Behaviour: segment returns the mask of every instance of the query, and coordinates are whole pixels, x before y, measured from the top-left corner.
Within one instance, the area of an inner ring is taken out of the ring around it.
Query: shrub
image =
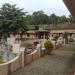
[[[48,54],[50,54],[54,46],[53,45],[51,41],[49,40],[47,40],[44,44],[44,45],[48,52]]]

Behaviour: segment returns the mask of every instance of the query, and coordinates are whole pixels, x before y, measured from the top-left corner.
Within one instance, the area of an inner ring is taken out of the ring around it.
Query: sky
[[[68,15],[70,15],[69,11],[68,10],[64,4],[63,0],[0,0],[0,6],[1,8],[2,4],[7,3],[13,4],[17,4],[17,7],[21,8],[25,8],[24,9],[25,12],[29,12],[29,14],[31,14],[35,11],[38,11],[43,10],[46,14],[50,15],[54,13],[58,16],[60,16],[64,15],[68,17]]]

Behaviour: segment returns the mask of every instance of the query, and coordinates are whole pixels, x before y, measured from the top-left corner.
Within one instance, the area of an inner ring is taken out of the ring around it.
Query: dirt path
[[[52,55],[46,55],[45,57],[41,58],[38,60],[37,60],[26,66],[25,67],[25,68],[19,70],[9,75],[73,75],[75,70],[75,43],[70,43],[72,44],[69,44],[57,50],[54,50],[52,53]]]

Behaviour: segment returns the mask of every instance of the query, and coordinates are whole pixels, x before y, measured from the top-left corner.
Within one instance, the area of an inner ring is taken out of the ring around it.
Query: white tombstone
[[[24,47],[20,47],[20,50],[22,54],[22,62],[21,60],[22,64],[22,67],[26,66],[25,65],[25,48]]]
[[[64,41],[62,37],[59,37],[57,41],[56,45],[63,45],[64,43]]]
[[[45,39],[41,41],[42,48],[46,48],[44,46],[44,43],[48,40]]]
[[[15,38],[11,37],[13,38],[7,38],[7,42],[9,45],[13,45],[15,42]]]
[[[20,52],[20,44],[13,44],[13,49],[12,47],[13,53],[17,53],[16,54]]]
[[[20,47],[20,51],[25,51],[25,48],[24,47]]]
[[[53,40],[53,38],[51,34],[50,36],[50,40]]]
[[[40,51],[39,52],[39,58],[41,54],[40,55],[41,45],[42,44],[37,44],[36,50]]]

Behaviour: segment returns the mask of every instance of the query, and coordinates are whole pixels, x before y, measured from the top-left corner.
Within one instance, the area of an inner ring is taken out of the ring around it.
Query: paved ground
[[[69,44],[57,50],[54,50],[52,53],[52,55],[46,55],[45,57],[41,58],[40,59],[35,61],[28,65],[24,68],[17,71],[9,75],[73,75],[75,70],[75,43],[70,43],[72,44]]]

